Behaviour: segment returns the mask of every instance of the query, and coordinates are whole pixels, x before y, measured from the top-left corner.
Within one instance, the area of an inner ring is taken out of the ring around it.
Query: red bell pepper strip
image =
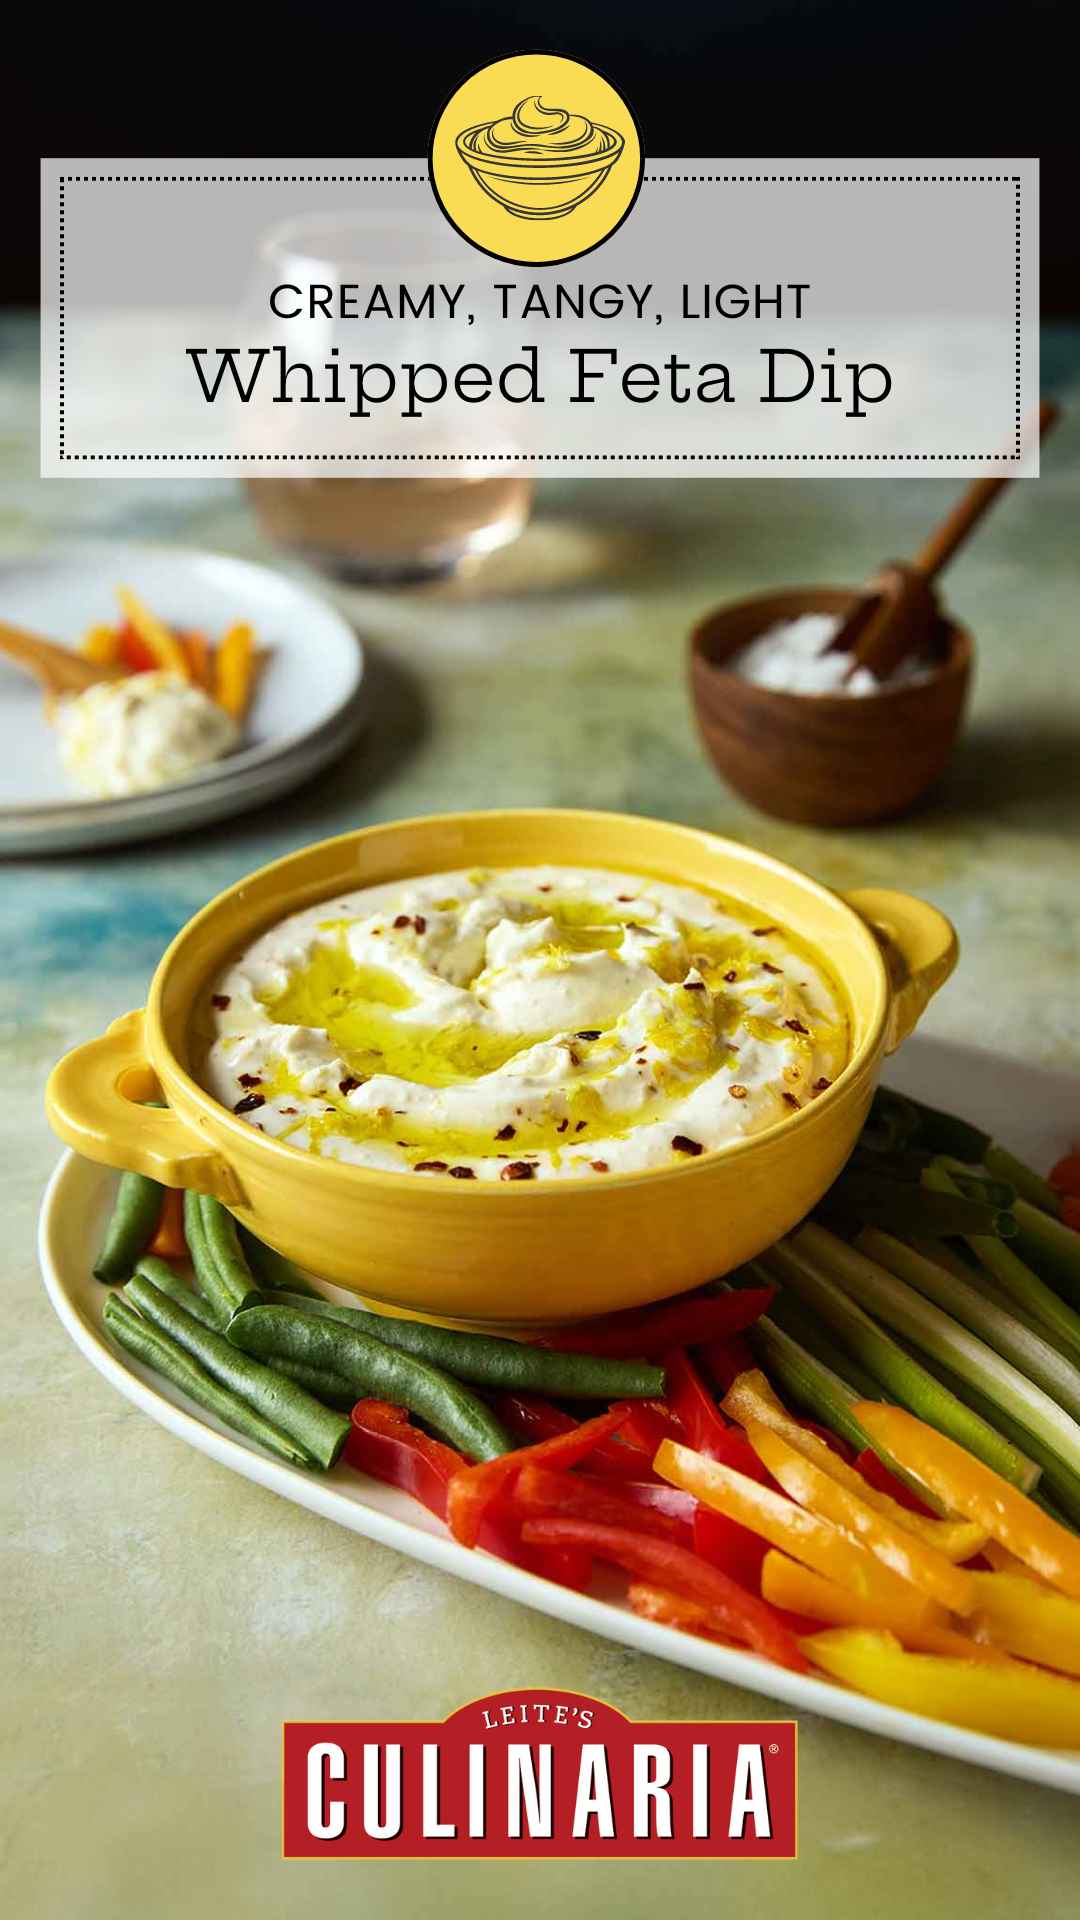
[[[894,1475],[871,1448],[865,1448],[854,1458],[853,1465],[867,1483],[876,1490],[887,1495],[900,1506],[909,1511],[931,1518],[936,1518],[931,1508],[922,1502],[909,1486]]]
[[[627,1447],[645,1455],[649,1470],[658,1447],[664,1438],[685,1439],[685,1435],[669,1404],[664,1401],[643,1400],[625,1403],[626,1419],[618,1438]]]
[[[1055,1164],[1048,1177],[1049,1183],[1056,1191],[1065,1196],[1080,1197],[1080,1147],[1075,1147]]]
[[[446,1520],[448,1486],[454,1475],[468,1465],[461,1454],[412,1425],[405,1410],[385,1402],[371,1399],[358,1401],[351,1413],[352,1429],[344,1450],[346,1459],[353,1467],[412,1495],[442,1520]]]
[[[626,1416],[620,1406],[537,1444],[462,1469],[454,1475],[449,1489],[446,1518],[452,1533],[462,1544],[471,1547],[477,1544],[482,1520],[494,1500],[506,1490],[521,1468],[530,1463],[559,1468],[575,1465],[620,1428]]]
[[[1080,1196],[1066,1195],[1062,1198],[1061,1218],[1065,1225],[1080,1232]]]
[[[628,1357],[652,1357],[676,1346],[694,1346],[731,1337],[754,1323],[766,1310],[774,1295],[774,1288],[758,1288],[718,1294],[698,1293],[664,1302],[655,1307],[607,1316],[544,1336],[541,1344],[558,1350]]]
[[[663,1363],[667,1379],[666,1402],[682,1431],[686,1444],[712,1458],[735,1464],[729,1457],[729,1440],[735,1429],[730,1427],[709,1393],[688,1354],[682,1348],[666,1353]]]
[[[691,1528],[699,1505],[694,1496],[657,1478],[648,1480],[623,1479],[613,1491],[634,1505],[657,1510],[674,1518]],[[608,1478],[597,1473],[575,1469],[573,1478],[579,1483],[601,1489],[610,1489],[611,1484]]]
[[[633,1582],[627,1590],[627,1597],[633,1611],[642,1617],[686,1631],[728,1638],[721,1616],[713,1610],[662,1588],[643,1582]],[[820,1631],[821,1622],[777,1608],[779,1616],[796,1636]]]
[[[759,1592],[761,1570],[768,1548],[768,1542],[736,1521],[699,1503],[694,1519],[693,1532],[693,1546],[696,1553],[732,1578],[741,1586],[752,1592]]]
[[[514,1481],[510,1498],[515,1510],[524,1516],[549,1514],[573,1516],[612,1526],[626,1527],[691,1546],[692,1532],[688,1520],[629,1498],[619,1483],[533,1465],[525,1467]]]
[[[687,1548],[640,1532],[581,1519],[551,1517],[525,1521],[521,1534],[525,1543],[548,1548],[577,1545],[641,1579],[674,1592],[709,1608],[723,1625],[719,1629],[781,1665],[803,1672],[808,1666],[792,1634],[773,1608]]]
[[[405,1409],[377,1400],[363,1400],[352,1409],[352,1429],[344,1451],[351,1466],[412,1495],[439,1518],[445,1520],[449,1484],[455,1475],[469,1466],[462,1455],[412,1425]],[[498,1499],[483,1517],[478,1543],[492,1554],[579,1590],[591,1583],[592,1558],[579,1549],[544,1551],[523,1547],[520,1538],[520,1518]]]
[[[702,1348],[699,1357],[707,1377],[711,1380],[719,1398],[724,1396],[741,1373],[755,1369],[756,1362],[751,1348],[742,1336],[736,1335],[730,1339],[712,1342]]]
[[[531,1444],[577,1430],[580,1421],[560,1407],[538,1395],[522,1393],[503,1393],[493,1397],[492,1407],[508,1430]],[[639,1451],[647,1451],[650,1462],[663,1432],[647,1447],[636,1442],[624,1446],[625,1428],[595,1448],[595,1470],[638,1478],[646,1469],[637,1455]]]

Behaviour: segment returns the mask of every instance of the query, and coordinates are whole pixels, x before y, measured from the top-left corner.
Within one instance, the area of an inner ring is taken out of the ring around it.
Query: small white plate
[[[869,1700],[822,1679],[789,1672],[751,1654],[638,1618],[623,1602],[575,1593],[479,1551],[469,1551],[453,1541],[443,1526],[408,1496],[339,1464],[329,1474],[311,1475],[268,1456],[186,1402],[180,1393],[111,1343],[103,1328],[104,1288],[91,1277],[88,1250],[98,1244],[114,1195],[117,1176],[66,1152],[45,1193],[39,1229],[39,1258],[47,1290],[62,1323],[82,1352],[112,1385],[169,1431],[226,1467],[363,1536],[603,1637],[787,1703],[796,1712],[813,1713],[990,1769],[1080,1794],[1080,1755],[1019,1744],[957,1728]],[[1080,1090],[1077,1079],[1030,1068],[998,1056],[931,1041],[913,1041],[889,1077],[897,1086],[979,1122],[1037,1165],[1047,1164],[1076,1135]]]
[[[128,585],[168,623],[201,631],[216,640],[235,620],[249,620],[266,655],[245,729],[245,743],[236,753],[172,787],[124,799],[97,800],[80,797],[67,782],[37,684],[0,656],[0,854],[28,854],[99,847],[189,828],[260,803],[308,778],[343,750],[363,723],[363,646],[346,620],[330,605],[288,576],[230,556],[134,543],[82,543],[52,546],[30,557],[0,563],[0,619],[75,647],[88,626],[118,621],[115,586]]]

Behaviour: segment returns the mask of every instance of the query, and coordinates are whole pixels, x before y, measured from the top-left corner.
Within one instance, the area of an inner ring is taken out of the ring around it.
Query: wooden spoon
[[[871,583],[825,651],[850,651],[853,660],[846,676],[849,680],[859,667],[868,667],[879,680],[886,680],[906,656],[927,651],[941,618],[932,589],[933,582],[1009,483],[1011,475],[989,476],[974,482],[925,542],[910,564],[892,563]],[[1042,403],[1039,413],[1039,438],[1044,438],[1059,418],[1059,409],[1051,402]]]
[[[126,670],[122,665],[98,663],[42,637],[0,622],[0,652],[37,679],[46,696],[47,704],[59,696],[77,694],[100,682],[124,677]]]

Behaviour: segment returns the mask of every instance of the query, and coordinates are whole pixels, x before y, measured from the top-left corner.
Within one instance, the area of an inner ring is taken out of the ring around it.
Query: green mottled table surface
[[[660,1868],[282,1864],[279,1858],[278,1776],[282,1719],[440,1717],[471,1697],[528,1680],[594,1692],[636,1717],[752,1715],[761,1701],[558,1625],[368,1544],[227,1473],[148,1422],[84,1364],[51,1314],[37,1276],[33,1233],[42,1187],[59,1151],[42,1120],[41,1083],[58,1053],[141,1000],[163,943],[215,891],[280,852],[351,826],[428,810],[503,804],[583,804],[682,819],[751,841],[837,885],[898,884],[928,895],[956,920],[965,952],[961,971],[927,1016],[929,1031],[1080,1068],[1080,335],[1059,330],[1044,341],[1044,389],[1073,399],[1038,481],[1019,484],[949,575],[949,597],[980,642],[978,681],[964,745],[934,802],[900,825],[843,835],[794,828],[754,815],[715,779],[692,728],[682,665],[687,627],[710,604],[772,583],[860,579],[883,557],[908,553],[958,488],[949,481],[586,481],[543,488],[530,532],[471,581],[406,593],[354,592],[344,602],[373,651],[375,693],[367,738],[319,784],[217,830],[104,856],[6,865],[0,873],[4,1354],[0,1363],[3,1591],[3,1872],[12,1920],[108,1920],[352,1914],[422,1916],[509,1907],[521,1920],[562,1903],[585,1915],[686,1909],[700,1900],[734,1919],[776,1904],[792,1920],[861,1915],[1075,1913],[1080,1824],[1076,1801],[810,1718],[801,1723],[801,1857],[796,1865]],[[239,488],[223,482],[37,479],[36,330],[10,319],[0,329],[0,555],[91,535],[154,538],[270,559]]]

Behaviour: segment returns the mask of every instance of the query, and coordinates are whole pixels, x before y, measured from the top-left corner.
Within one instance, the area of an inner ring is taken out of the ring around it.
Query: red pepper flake
[[[580,1132],[586,1128],[587,1124],[584,1120],[579,1120],[575,1125],[575,1132]]]
[[[447,1163],[440,1160],[417,1162],[413,1170],[419,1173],[444,1173],[448,1171]]]
[[[257,1093],[251,1093],[242,1098],[234,1107],[234,1114],[241,1115],[256,1110],[265,1104],[265,1096]]]
[[[798,1034],[807,1035],[809,1030],[801,1021],[796,1018],[788,1018],[783,1023],[785,1027]]]
[[[764,937],[777,932],[778,928],[774,925],[751,929],[754,937]]]
[[[763,970],[773,975],[778,975],[782,973],[782,968],[767,961],[761,963]]]
[[[292,1106],[283,1107],[279,1110],[282,1115],[288,1115],[292,1116],[298,1114],[298,1109]]]
[[[245,1073],[238,1074],[238,1083],[246,1088],[258,1087],[261,1083],[261,1076],[257,1074]]]
[[[339,1092],[345,1097],[362,1084],[362,1079],[352,1075],[346,1075],[339,1083]]]
[[[592,1170],[598,1173],[605,1173],[609,1171],[609,1166],[607,1162],[602,1160],[595,1160],[589,1163]]]
[[[743,1100],[747,1098],[748,1090],[746,1086],[739,1083],[732,1083],[728,1089],[729,1095],[738,1100]]]
[[[513,1181],[528,1180],[534,1178],[534,1167],[529,1163],[522,1161],[513,1161],[503,1166],[500,1172],[500,1179]]]
[[[787,1104],[796,1110],[801,1110],[801,1104],[795,1096],[790,1092],[786,1090],[782,1090],[782,1098]]]
[[[706,983],[703,981],[687,981],[682,984],[685,991],[705,991]]]
[[[507,1123],[497,1131],[494,1136],[495,1139],[504,1141],[514,1138],[516,1134],[516,1129],[511,1123]]]
[[[723,976],[726,983],[734,983],[738,978],[736,969],[729,969]]]
[[[223,994],[217,993],[212,996],[212,1004],[215,1009],[221,1011],[227,1010],[231,1003],[231,996]]]
[[[813,1085],[812,1091],[815,1093],[821,1093],[829,1089],[832,1083],[829,1079],[822,1076]]]
[[[552,891],[552,883],[538,883],[537,890],[543,893],[547,893]]]
[[[403,929],[413,924],[410,916],[404,914],[400,914],[392,921],[393,928],[397,930]]]
[[[416,915],[413,919],[413,925],[417,934],[422,935],[426,930],[427,921],[425,917],[421,915]]]
[[[601,1030],[590,1029],[588,1030],[582,1030],[576,1033],[575,1037],[584,1042],[592,1042],[600,1038]]]
[[[569,1124],[568,1118],[564,1118],[556,1125],[556,1131],[560,1134],[565,1133]]]
[[[459,1179],[476,1179],[475,1171],[471,1168],[463,1165],[456,1165],[449,1168],[450,1176]]]
[[[694,1157],[699,1156],[704,1150],[703,1144],[683,1134],[678,1134],[672,1137],[671,1146],[674,1151]]]
[[[635,895],[627,894],[620,894],[616,896],[619,903],[631,903],[636,897]]]

